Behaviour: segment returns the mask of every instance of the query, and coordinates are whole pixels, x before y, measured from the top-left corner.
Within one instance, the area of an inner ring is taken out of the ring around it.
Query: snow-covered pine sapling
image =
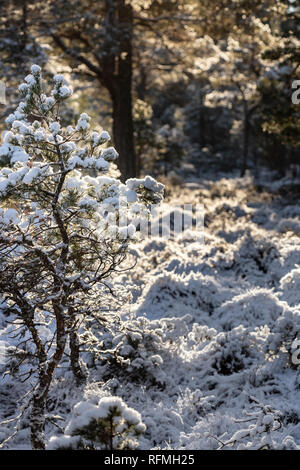
[[[85,113],[81,114],[76,125],[65,128],[61,125],[60,114],[64,101],[72,95],[72,89],[62,75],[55,75],[52,89],[48,96],[42,80],[40,66],[33,65],[31,71],[19,88],[23,98],[16,110],[6,121],[11,128],[5,135],[0,151],[0,290],[4,300],[12,310],[17,312],[16,322],[21,339],[28,334],[34,346],[36,361],[31,364],[29,378],[35,384],[31,407],[31,441],[34,449],[44,448],[44,414],[46,400],[55,370],[60,363],[69,342],[71,368],[79,381],[84,379],[84,372],[80,360],[77,326],[81,319],[98,316],[107,296],[107,281],[126,256],[127,248],[135,232],[135,227],[131,224],[120,227],[120,209],[126,213],[160,201],[163,196],[163,186],[150,177],[138,180],[132,179],[123,184],[120,180],[107,175],[111,163],[119,156],[113,147],[102,148],[109,140],[109,135],[106,131],[98,132],[91,129],[90,117]]]
[[[135,449],[139,446],[138,438],[146,431],[146,426],[142,423],[141,416],[137,411],[127,406],[121,398],[117,397],[102,397],[96,405],[92,403],[85,401],[80,402],[75,405],[73,416],[66,428],[64,436],[53,436],[50,440],[49,445],[49,449],[83,449],[98,450]]]

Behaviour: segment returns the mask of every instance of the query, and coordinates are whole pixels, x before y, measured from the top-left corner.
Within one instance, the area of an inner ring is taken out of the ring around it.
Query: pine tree
[[[72,417],[65,430],[64,437],[54,436],[50,439],[49,447],[56,450],[71,449],[102,450],[114,450],[135,449],[138,445],[138,437],[145,432],[146,426],[142,423],[140,414],[135,410],[127,406],[121,398],[117,397],[102,397],[97,404],[95,404],[85,401],[77,403],[74,408]]]
[[[262,126],[270,141],[280,149],[279,162],[279,167],[284,170],[294,157],[298,161],[299,143],[299,105],[297,101],[294,101],[292,96],[295,91],[293,85],[299,78],[300,57],[299,48],[300,31],[299,33],[300,5],[299,0],[292,2],[288,0],[283,0],[280,2],[282,14],[276,32],[276,42],[268,47],[265,53],[265,58],[271,63],[268,71],[263,78],[260,83],[261,100],[260,104],[262,117]],[[274,150],[271,157],[274,159]]]
[[[52,91],[47,95],[42,82],[41,68],[34,64],[19,89],[23,99],[19,104],[16,111],[7,118],[7,123],[10,127],[0,148],[0,291],[2,297],[12,311],[16,312],[16,321],[21,343],[24,335],[28,335],[35,350],[30,359],[32,364],[28,377],[34,384],[34,392],[31,401],[31,442],[34,449],[44,449],[45,404],[47,396],[56,370],[62,359],[69,342],[71,368],[79,383],[85,379],[85,372],[80,360],[80,342],[78,336],[78,324],[81,319],[97,316],[102,319],[101,304],[111,289],[107,282],[112,274],[125,259],[128,246],[135,233],[135,226],[129,222],[131,207],[150,205],[162,199],[163,186],[151,178],[127,180],[126,184],[108,175],[110,163],[119,156],[113,147],[100,148],[109,140],[109,133],[91,130],[89,116],[85,113],[81,114],[75,127],[62,128],[60,116],[65,100],[71,96],[72,90],[62,75],[54,75]],[[40,328],[47,328],[49,335],[44,336]]]

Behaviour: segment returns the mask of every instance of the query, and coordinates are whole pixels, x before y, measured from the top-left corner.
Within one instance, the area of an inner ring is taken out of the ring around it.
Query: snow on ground
[[[291,361],[292,343],[300,334],[300,211],[297,205],[297,197],[288,198],[279,183],[257,189],[250,178],[223,178],[216,182],[205,180],[171,190],[167,202],[171,205],[188,203],[205,205],[204,244],[195,241],[188,230],[181,238],[166,240],[162,238],[146,239],[132,247],[131,252],[136,264],[132,270],[120,273],[116,283],[132,292],[132,303],[123,307],[123,331],[107,332],[102,337],[103,349],[118,348],[118,361],[115,356],[89,361],[89,382],[85,389],[75,389],[71,375],[65,372],[58,375],[48,403],[49,412],[59,416],[56,427],[51,423],[47,428],[48,438],[66,426],[73,406],[83,399],[95,404],[103,396],[119,396],[140,413],[148,429],[140,442],[141,448],[203,449],[258,448],[287,449],[300,448],[300,368]],[[15,401],[25,391],[15,387],[12,379],[8,379],[0,392],[1,417],[8,418],[14,409]],[[19,434],[9,445],[14,448],[28,448],[28,429],[25,424]],[[8,428],[0,428],[0,438],[8,433]]]

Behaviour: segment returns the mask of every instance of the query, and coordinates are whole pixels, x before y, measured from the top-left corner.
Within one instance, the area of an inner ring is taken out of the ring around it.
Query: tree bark
[[[74,376],[75,376],[77,383],[77,385],[80,385],[86,381],[86,374],[84,373],[80,359],[80,346],[77,333],[74,329],[70,329],[69,336],[70,358],[70,362],[72,371]]]
[[[106,0],[106,17],[107,29],[106,34],[113,38],[111,46],[118,47],[118,52],[115,54],[108,53],[102,58],[101,65],[101,73],[99,76],[99,80],[102,85],[106,87],[109,92],[112,101],[113,131],[114,144],[119,154],[118,164],[121,174],[121,178],[123,182],[129,178],[137,176],[137,168],[134,144],[132,105],[132,49],[133,15],[131,4],[125,4],[125,0]]]
[[[130,178],[137,177],[137,169],[135,152],[133,138],[133,126],[130,100],[125,87],[120,86],[118,91],[112,96],[113,112],[113,134],[115,146],[119,154],[118,165],[121,175],[121,179],[123,182]]]
[[[134,144],[134,131],[132,111],[132,47],[133,25],[133,12],[131,4],[125,0],[105,0],[105,16],[104,21],[106,29],[105,34],[106,39],[101,56],[94,54],[99,65],[95,65],[86,55],[81,53],[64,41],[61,33],[56,33],[51,30],[50,35],[58,47],[71,58],[75,59],[86,66],[89,70],[109,92],[112,101],[113,129],[114,144],[119,154],[119,158],[117,163],[121,173],[121,179],[124,181],[129,178],[137,176],[137,171],[138,165],[136,159]]]
[[[45,394],[45,390],[47,390],[47,384],[48,380],[44,370],[39,372],[39,383],[38,390],[34,393],[31,411],[30,416],[30,433],[31,445],[33,450],[44,450],[45,448],[44,427],[45,429],[45,416],[46,400],[47,394]]]
[[[53,305],[56,317],[56,346],[55,351],[51,359],[47,362],[44,348],[35,333],[35,329],[32,330],[34,334],[33,337],[37,350],[37,355],[39,359],[39,376],[37,390],[34,392],[30,417],[31,443],[33,450],[45,450],[45,444],[44,432],[45,424],[45,416],[46,402],[49,391],[51,385],[54,372],[61,360],[65,350],[66,342],[65,320],[62,307],[58,300],[53,301]]]
[[[114,59],[115,65],[114,76],[109,78],[110,82],[107,86],[109,90],[112,101],[113,111],[113,134],[115,146],[119,154],[118,166],[120,170],[122,181],[137,176],[137,164],[134,143],[134,132],[132,110],[132,43],[133,21],[133,14],[131,4],[125,4],[125,0],[118,0],[116,16],[118,26],[121,30],[120,48],[119,55]]]

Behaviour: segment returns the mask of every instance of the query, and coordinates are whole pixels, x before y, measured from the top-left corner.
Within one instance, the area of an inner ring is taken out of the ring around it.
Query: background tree
[[[58,1],[42,4],[38,2],[29,2],[31,7],[31,25],[36,37],[44,37],[51,41],[63,55],[63,60],[69,64],[73,73],[97,82],[102,87],[108,91],[112,103],[113,131],[114,143],[120,155],[119,164],[123,180],[137,175],[139,164],[135,155],[132,112],[132,98],[133,70],[138,68],[143,71],[144,77],[147,72],[143,63],[138,63],[145,33],[150,37],[151,48],[146,54],[149,58],[154,48],[153,39],[161,50],[160,59],[165,63],[166,57],[172,50],[173,44],[181,40],[183,22],[189,20],[189,7],[193,2],[176,2],[172,0],[164,2],[151,1],[147,2],[119,0],[106,0],[101,1],[87,0],[83,2],[76,0],[62,2]],[[175,27],[170,27],[173,21],[175,21]],[[173,51],[173,63],[176,56]],[[186,15],[185,8],[186,4],[188,8]],[[168,36],[164,37],[168,30]]]
[[[11,1],[0,0],[0,7],[1,16],[0,27],[0,79],[4,81],[6,85],[7,106],[5,109],[2,117],[6,116],[16,107],[17,95],[16,90],[20,81],[25,74],[30,72],[30,64],[37,62],[44,66],[48,60],[47,51],[47,45],[42,43],[36,36],[35,32],[32,26],[31,16],[35,8],[32,1],[28,0],[9,0]]]
[[[300,57],[299,50],[299,44],[300,34],[299,30],[300,10],[300,5],[299,1],[292,2],[291,1],[281,2],[282,14],[278,22],[276,30],[276,41],[265,50],[265,58],[269,60],[270,66],[267,72],[260,82],[259,87],[261,95],[260,106],[262,127],[267,136],[265,148],[266,157],[268,158],[268,154],[273,154],[273,165],[282,171],[291,163],[298,163],[299,141],[299,105],[292,98],[293,93],[296,91],[292,84],[299,78]]]

